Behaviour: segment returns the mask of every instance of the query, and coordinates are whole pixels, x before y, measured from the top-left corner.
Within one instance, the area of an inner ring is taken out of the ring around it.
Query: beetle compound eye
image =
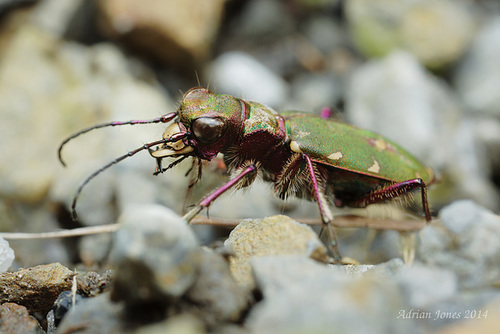
[[[220,138],[224,133],[226,128],[226,124],[223,120],[219,118],[207,117],[201,117],[194,120],[192,126],[192,130],[195,136],[201,143],[206,144],[210,144],[214,142]]]

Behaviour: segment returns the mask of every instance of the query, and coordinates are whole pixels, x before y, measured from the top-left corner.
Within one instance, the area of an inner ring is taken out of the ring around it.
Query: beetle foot
[[[201,206],[195,206],[195,207],[185,214],[182,218],[188,222],[188,223],[204,208]]]
[[[167,170],[169,169],[167,168],[160,169],[157,167],[153,173],[154,176],[156,176],[163,173]]]
[[[164,171],[162,167],[162,158],[156,158],[156,165],[155,170],[153,174],[155,176],[156,176]],[[149,149],[150,151],[151,153],[151,149]]]
[[[342,258],[338,249],[338,244],[335,232],[331,223],[329,222],[324,222],[324,226],[323,227],[325,231],[326,229],[327,235],[327,240],[328,240],[326,245],[327,247],[328,254],[332,257],[333,261],[332,263],[341,263],[342,259]]]

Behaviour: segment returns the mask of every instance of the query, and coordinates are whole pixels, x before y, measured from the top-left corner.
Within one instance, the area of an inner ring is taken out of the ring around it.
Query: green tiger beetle
[[[76,201],[83,187],[93,178],[104,170],[145,149],[156,159],[155,175],[164,172],[189,157],[193,157],[191,172],[197,173],[191,184],[197,183],[201,176],[201,161],[214,159],[221,152],[231,177],[229,181],[204,198],[184,216],[188,222],[230,188],[240,189],[249,186],[260,174],[266,182],[274,182],[274,191],[282,199],[295,196],[317,202],[322,221],[329,240],[327,246],[335,261],[340,261],[336,237],[331,223],[334,218],[329,206],[362,208],[374,203],[384,202],[420,189],[423,211],[428,222],[431,218],[426,192],[427,186],[435,181],[432,171],[395,143],[375,133],[323,117],[292,111],[279,114],[265,105],[226,95],[212,93],[208,89],[197,87],[185,93],[177,111],[149,120],[133,120],[125,122],[111,122],[87,128],[67,138],[59,148],[59,158],[62,164],[61,150],[68,141],[94,129],[110,126],[173,122],[164,131],[162,139],[148,143],[112,161],[89,176],[78,188],[72,204],[72,215],[76,220]],[[165,169],[162,162],[164,158],[175,158]]]

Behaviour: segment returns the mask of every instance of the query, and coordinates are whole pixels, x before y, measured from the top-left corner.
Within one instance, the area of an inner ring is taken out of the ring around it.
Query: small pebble
[[[243,98],[251,101],[255,101],[275,108],[283,104],[286,100],[288,96],[288,87],[285,81],[250,55],[240,52],[228,52],[215,59],[211,66],[211,85],[217,88],[217,93],[224,93]]]
[[[13,262],[15,257],[13,249],[9,247],[9,242],[1,237],[0,238],[0,273],[7,271],[9,269]]]
[[[193,283],[196,277],[199,263],[199,250],[197,241],[189,226],[183,219],[167,208],[159,205],[142,205],[127,209],[119,218],[120,229],[115,233],[110,257],[115,267],[114,281],[111,295],[113,300],[124,300],[130,304],[134,304],[158,300],[163,301],[181,296]]]
[[[487,210],[471,201],[464,200],[455,202],[442,209],[439,216],[440,220],[426,226],[419,234],[420,241],[417,250],[417,258],[425,264],[451,270],[456,274],[461,287],[476,288],[498,284],[500,273],[499,262],[500,264],[500,217]]]
[[[230,267],[233,275],[239,284],[250,287],[254,284],[251,273],[250,263],[251,257],[256,257],[272,255],[301,255],[305,257],[310,257],[324,262],[328,259],[326,248],[319,239],[316,233],[309,226],[298,223],[286,216],[279,215],[261,219],[249,219],[242,222],[231,232],[229,238],[225,241],[225,246],[234,251],[235,255],[230,258]]]

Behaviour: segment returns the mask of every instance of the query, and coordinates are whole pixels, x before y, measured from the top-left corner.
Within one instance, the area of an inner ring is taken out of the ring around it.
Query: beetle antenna
[[[177,112],[174,112],[163,115],[160,117],[148,120],[133,120],[122,122],[116,121],[95,125],[84,129],[68,137],[63,141],[59,147],[58,152],[58,156],[59,160],[63,166],[67,166],[66,165],[62,158],[62,150],[65,144],[77,137],[92,130],[110,126],[131,125],[141,124],[162,123],[166,123],[170,121],[177,116]]]
[[[115,159],[97,170],[85,179],[83,183],[79,187],[75,193],[71,207],[71,212],[72,218],[75,222],[78,218],[76,211],[76,206],[78,198],[82,190],[85,186],[90,181],[102,172],[112,166],[118,163],[127,158],[132,156],[141,151],[146,150],[154,146],[161,144],[170,142],[174,142],[184,138],[190,134],[187,132],[176,134],[167,139],[164,139],[144,144],[144,145],[121,156]]]

